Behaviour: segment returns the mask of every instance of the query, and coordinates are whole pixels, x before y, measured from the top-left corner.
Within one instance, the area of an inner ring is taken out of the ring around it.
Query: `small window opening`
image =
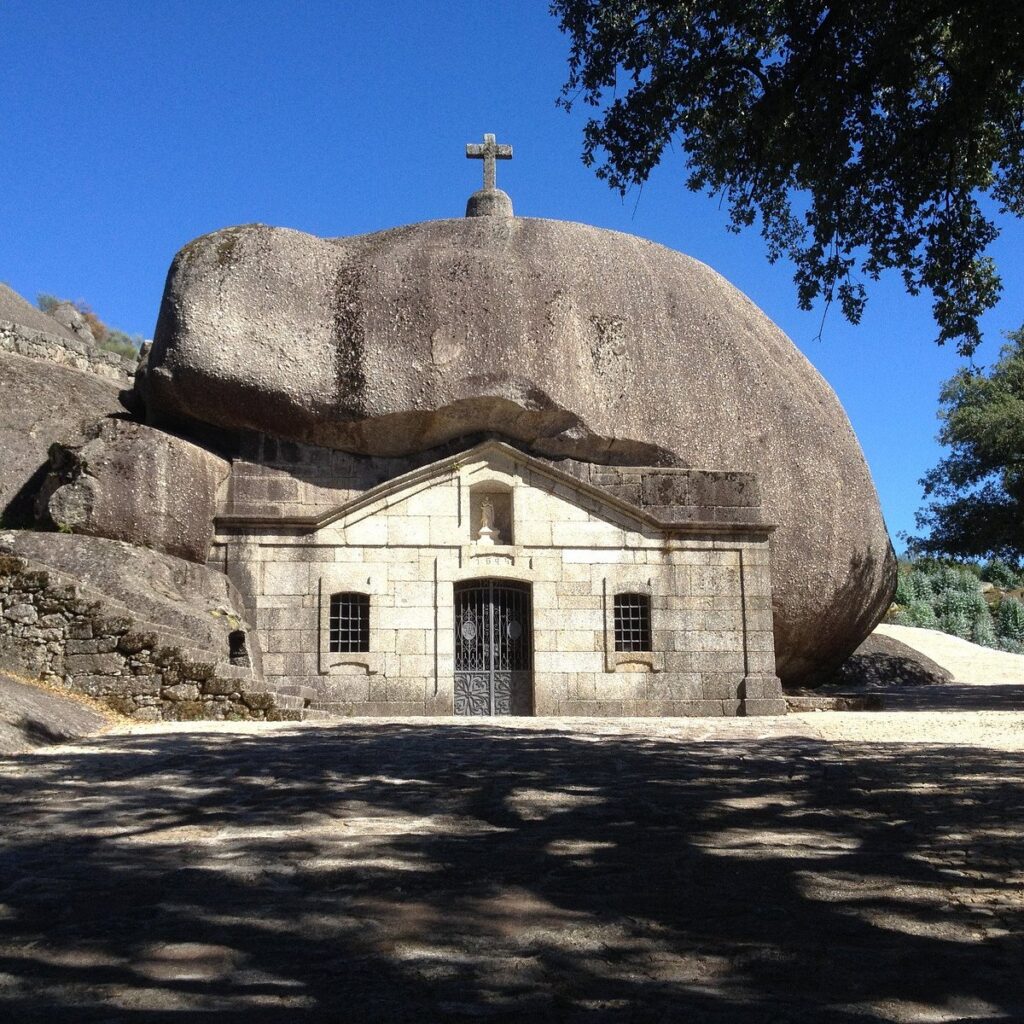
[[[242,630],[233,630],[228,634],[229,652],[229,662],[233,665],[248,666],[250,661],[246,643],[246,633]]]
[[[622,593],[614,596],[614,639],[616,652],[652,651],[650,599],[647,595],[634,593]]]
[[[340,593],[330,596],[329,649],[330,653],[359,652],[369,652],[369,595],[357,593]]]

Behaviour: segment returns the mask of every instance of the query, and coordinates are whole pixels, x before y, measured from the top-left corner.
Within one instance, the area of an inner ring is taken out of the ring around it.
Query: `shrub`
[[[998,643],[993,618],[986,605],[983,615],[979,615],[973,623],[971,640],[977,644],[988,647],[997,647]]]
[[[970,621],[965,613],[960,610],[952,610],[940,616],[939,621],[939,628],[946,633],[966,640],[970,639],[972,632]]]
[[[952,592],[973,593],[978,590],[978,577],[965,566],[943,565],[930,575],[934,591],[938,594],[943,594]]]
[[[913,600],[898,612],[894,620],[899,625],[933,629],[938,628],[938,621],[930,602],[923,600]]]
[[[1013,589],[1024,585],[1024,575],[1006,562],[1000,559],[994,559],[985,566],[982,578],[1002,589]]]
[[[1024,604],[1013,598],[1004,598],[999,605],[996,617],[996,632],[1000,641],[1011,641],[1024,645]]]
[[[124,332],[117,330],[110,330],[106,338],[98,343],[97,347],[105,351],[113,352],[132,362],[137,358],[143,339],[139,335],[131,336]]]

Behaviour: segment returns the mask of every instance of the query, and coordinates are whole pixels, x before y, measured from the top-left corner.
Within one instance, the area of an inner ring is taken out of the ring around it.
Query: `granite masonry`
[[[495,440],[376,482],[389,460],[368,461],[362,489],[356,476],[360,463],[323,452],[314,492],[299,487],[318,461],[316,448],[263,441],[258,451],[292,459],[290,470],[253,461],[235,467],[209,564],[228,573],[247,602],[246,616],[255,623],[268,687],[277,692],[302,692],[313,710],[359,715],[509,713],[553,715],[719,715],[784,713],[780,687],[774,671],[769,540],[773,527],[764,521],[754,475],[673,469],[620,469],[538,459]],[[343,636],[338,605],[343,596],[348,607],[360,600],[361,637]],[[623,636],[624,599],[643,621],[633,636]],[[513,688],[504,707],[495,691]]]

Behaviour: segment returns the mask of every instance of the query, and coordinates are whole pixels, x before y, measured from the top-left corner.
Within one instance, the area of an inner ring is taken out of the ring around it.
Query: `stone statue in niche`
[[[474,544],[488,546],[501,546],[513,543],[512,501],[511,494],[505,491],[474,489],[471,495],[470,536]]]
[[[480,518],[481,524],[478,533],[478,544],[492,546],[495,542],[494,537],[495,533],[494,524],[494,507],[493,503],[489,497],[485,496],[481,502],[480,511]]]

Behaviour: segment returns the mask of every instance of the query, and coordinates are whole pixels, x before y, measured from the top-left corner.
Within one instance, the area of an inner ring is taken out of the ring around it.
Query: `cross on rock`
[[[484,189],[496,189],[496,174],[495,161],[501,159],[511,159],[513,155],[512,145],[497,144],[495,134],[485,134],[483,144],[466,144],[466,157],[473,159],[482,159],[484,163]]]

